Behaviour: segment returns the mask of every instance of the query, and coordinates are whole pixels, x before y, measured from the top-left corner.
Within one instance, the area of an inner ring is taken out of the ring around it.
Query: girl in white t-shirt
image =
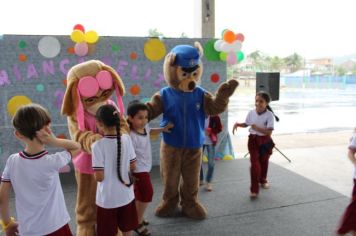
[[[343,235],[348,233],[352,233],[355,236],[356,236],[356,154],[356,128],[351,139],[350,144],[348,148],[349,149],[348,153],[348,157],[354,166],[354,175],[353,177],[354,185],[350,203],[346,209],[340,223],[340,225],[337,231],[338,235]]]
[[[255,109],[249,112],[244,123],[240,123],[236,122],[233,127],[233,133],[239,127],[245,128],[250,126],[249,132],[250,132],[248,143],[248,148],[250,155],[251,168],[250,169],[251,180],[250,195],[251,198],[257,198],[259,191],[259,183],[261,187],[266,189],[269,188],[269,184],[267,180],[268,165],[270,154],[271,156],[274,145],[271,135],[274,128],[274,117],[278,122],[279,119],[273,112],[269,104],[271,100],[269,94],[263,91],[259,91],[255,97]]]
[[[152,166],[152,157],[151,150],[150,135],[156,135],[162,132],[169,132],[169,129],[173,127],[173,124],[169,123],[164,127],[151,129],[148,124],[148,107],[143,103],[135,99],[134,101],[130,102],[127,109],[128,121],[131,130],[130,134],[135,151],[137,160],[136,168],[133,174],[135,178],[135,182],[134,186],[136,205],[139,225],[135,230],[136,233],[141,236],[147,236],[151,234],[145,226],[149,224],[144,219],[144,213],[149,204],[152,200],[153,193],[153,189],[149,173]]]
[[[130,173],[135,167],[136,157],[131,140],[130,136],[126,134],[121,134],[120,129],[120,114],[114,106],[108,104],[100,107],[96,114],[97,125],[100,132],[103,133],[104,137],[92,144],[92,165],[95,172],[94,176],[98,183],[96,195],[97,215],[97,236],[105,236],[116,235],[118,231],[118,227],[122,231],[124,236],[128,236],[132,235],[132,230],[137,228],[138,222],[134,198],[133,181]]]

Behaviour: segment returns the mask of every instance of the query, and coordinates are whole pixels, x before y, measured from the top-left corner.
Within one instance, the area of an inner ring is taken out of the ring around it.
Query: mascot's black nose
[[[195,82],[191,81],[188,85],[188,89],[191,90],[193,90],[194,89],[196,85]]]

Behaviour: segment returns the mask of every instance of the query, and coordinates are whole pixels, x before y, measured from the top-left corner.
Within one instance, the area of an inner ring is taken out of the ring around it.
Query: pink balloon
[[[237,59],[236,54],[232,51],[228,53],[226,61],[227,61],[228,65],[232,65],[237,63]]]
[[[237,35],[236,33],[236,40],[242,42],[244,41],[244,35],[242,33],[238,33]]]
[[[76,43],[74,49],[75,54],[78,56],[83,56],[87,55],[88,51],[88,46],[86,42],[82,42],[80,43]]]

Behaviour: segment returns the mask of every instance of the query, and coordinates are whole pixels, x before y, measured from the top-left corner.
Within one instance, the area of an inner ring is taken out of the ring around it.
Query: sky
[[[356,0],[326,0],[322,1],[306,0],[215,0],[215,38],[221,38],[221,32],[225,29],[229,29],[237,33],[242,33],[246,37],[241,50],[246,54],[259,50],[273,56],[285,57],[295,52],[307,58],[333,57],[347,55],[356,53],[356,41],[355,18]],[[194,1],[200,0],[102,0],[95,2],[91,0],[58,1],[40,0],[13,0],[9,1],[1,0],[0,5],[0,34],[63,35],[70,35],[75,24],[83,24],[87,30],[94,30],[101,36],[148,36],[148,31],[155,28],[166,37],[179,37],[183,32],[191,38],[196,38],[199,34],[194,27],[194,22],[198,19]]]

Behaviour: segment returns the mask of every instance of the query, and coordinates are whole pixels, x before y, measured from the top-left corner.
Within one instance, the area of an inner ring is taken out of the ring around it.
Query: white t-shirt
[[[356,133],[354,133],[350,141],[349,149],[356,150]],[[356,179],[356,167],[354,167],[354,179]]]
[[[15,195],[15,203],[19,227],[19,231],[20,235],[31,236],[47,235],[57,230],[62,227],[70,221],[70,217],[67,211],[63,193],[59,177],[59,170],[71,161],[71,155],[68,151],[58,152],[54,154],[48,154],[47,150],[34,155],[30,155],[23,152],[12,154],[8,159],[2,177],[2,182],[11,182]]]
[[[258,127],[265,128],[273,130],[274,128],[274,116],[272,112],[268,110],[267,110],[261,114],[258,114],[256,110],[252,110],[248,113],[245,123],[248,125],[256,124]],[[260,136],[264,136],[265,134],[262,133],[255,130],[251,128],[249,128],[250,135],[251,134],[255,134]]]
[[[102,182],[98,182],[96,194],[96,204],[103,208],[110,209],[128,205],[134,198],[134,194],[133,185],[128,187],[121,183],[118,177],[117,170],[117,136],[103,136],[105,137],[93,143],[91,147],[92,149],[92,165],[94,170],[104,170],[104,179]],[[123,180],[127,183],[129,183],[129,174],[130,163],[136,161],[136,157],[130,136],[126,134],[121,134],[121,175]]]
[[[146,172],[150,172],[152,167],[152,156],[150,138],[150,128],[148,124],[145,126],[145,130],[146,134],[140,134],[136,132],[133,129],[130,133],[130,135],[136,155],[137,162],[136,163],[136,168],[134,171],[135,173]]]

